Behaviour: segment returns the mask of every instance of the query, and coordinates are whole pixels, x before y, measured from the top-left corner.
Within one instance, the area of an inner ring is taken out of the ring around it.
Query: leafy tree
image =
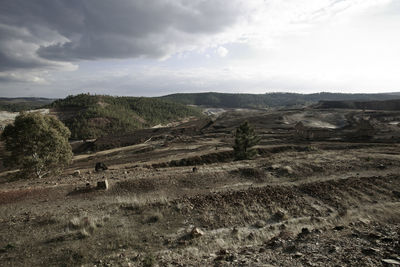
[[[245,122],[240,125],[236,130],[235,135],[235,142],[233,147],[234,149],[234,155],[236,160],[240,160],[249,159],[253,158],[256,154],[257,153],[255,149],[253,147],[259,143],[260,139],[260,138],[256,135],[254,130],[246,120]]]
[[[49,174],[55,174],[59,172],[67,165],[71,162],[72,156],[72,152],[71,147],[68,142],[70,135],[70,131],[63,123],[53,116],[43,115],[39,113],[22,113],[16,117],[14,123],[6,126],[1,136],[1,140],[5,142],[5,147],[8,152],[5,158],[5,165],[12,167],[19,167],[22,173],[28,176],[33,176],[40,178]]]

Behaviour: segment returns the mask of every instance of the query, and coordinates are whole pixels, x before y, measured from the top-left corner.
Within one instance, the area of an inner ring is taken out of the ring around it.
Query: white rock
[[[109,187],[107,179],[103,181],[98,181],[97,184],[97,189],[102,189],[107,190]]]
[[[199,237],[204,235],[204,232],[200,229],[196,227],[194,227],[191,232],[192,237]]]
[[[399,265],[400,267],[400,261],[399,261],[392,259],[382,259],[382,261],[388,264]]]

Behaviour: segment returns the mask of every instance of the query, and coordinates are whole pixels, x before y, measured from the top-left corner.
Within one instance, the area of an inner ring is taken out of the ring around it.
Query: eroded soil
[[[183,126],[162,131],[162,135],[149,139],[147,135],[142,137],[145,141],[123,147],[113,145],[113,149],[76,155],[74,164],[60,176],[37,180],[16,179],[13,173],[3,172],[0,182],[0,261],[3,266],[398,266],[400,261],[400,163],[399,146],[394,138],[386,138],[398,134],[395,128],[369,140],[301,140],[295,134],[295,121],[288,122],[287,118],[304,118],[303,111],[267,111],[228,112],[209,124],[203,122],[187,124],[188,130]],[[250,120],[262,138],[256,159],[244,161],[234,161],[231,149],[232,131],[244,119]],[[110,169],[100,172],[94,172],[94,162],[104,161]],[[96,182],[107,178],[110,186],[108,190],[96,190]],[[333,116],[316,116],[319,122],[328,117],[331,125]],[[312,112],[307,112],[307,120],[312,121]],[[74,170],[80,170],[80,175],[73,175]]]

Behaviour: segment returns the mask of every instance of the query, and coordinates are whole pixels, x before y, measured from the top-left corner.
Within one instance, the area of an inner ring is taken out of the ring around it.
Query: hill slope
[[[339,100],[358,101],[381,100],[387,100],[397,98],[399,98],[400,96],[392,94],[352,94],[330,93],[301,94],[289,93],[248,94],[232,94],[208,92],[210,93],[191,93],[173,94],[161,97],[161,98],[188,105],[196,105],[220,108],[260,108],[284,106],[290,106],[310,104],[316,103],[323,100]]]
[[[36,109],[44,106],[54,101],[54,99],[42,98],[36,98],[32,97],[32,98],[28,97],[30,98],[0,98],[0,111],[18,112],[26,110]]]
[[[70,129],[74,139],[83,139],[96,138],[101,136],[126,133],[138,129],[166,123],[193,116],[199,117],[202,113],[198,109],[160,99],[139,97],[115,97],[103,95],[95,95],[82,94],[74,96],[70,96],[64,99],[57,100],[48,106]]]
[[[316,106],[317,108],[326,109],[334,108],[351,109],[358,109],[381,110],[400,110],[400,99],[392,99],[394,100],[374,101],[322,101]]]

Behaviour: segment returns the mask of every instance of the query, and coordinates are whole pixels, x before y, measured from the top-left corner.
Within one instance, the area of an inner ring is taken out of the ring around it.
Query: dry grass
[[[247,161],[218,162],[225,151],[231,150],[226,127],[219,132],[192,138],[189,146],[186,142],[171,141],[169,148],[158,147],[151,151],[136,153],[140,146],[118,149],[97,154],[91,159],[83,157],[70,168],[93,166],[92,161],[111,161],[111,170],[100,173],[84,173],[86,177],[74,177],[70,176],[50,177],[46,184],[35,181],[9,181],[0,193],[0,260],[4,266],[102,266],[185,265],[208,266],[222,264],[234,253],[265,260],[266,254],[277,261],[288,260],[293,267],[300,262],[293,259],[294,255],[286,247],[258,253],[254,248],[264,248],[272,238],[295,239],[304,228],[321,230],[328,238],[312,240],[311,247],[321,248],[314,243],[321,244],[338,233],[329,231],[338,225],[370,225],[380,223],[391,226],[399,223],[400,213],[399,199],[392,191],[400,191],[398,175],[400,164],[397,145],[389,146],[382,144],[357,144],[327,143],[287,144],[291,129],[264,129],[266,133],[262,148],[265,153],[256,159]],[[110,182],[110,190],[84,194],[68,195],[76,187],[84,186],[87,180],[92,183],[104,177]],[[151,168],[152,163],[169,163],[174,160],[183,165],[192,164],[187,159],[209,161],[207,165],[197,165],[198,171],[194,174],[190,166]],[[200,228],[205,234],[194,238],[189,235],[194,226]],[[348,255],[323,254],[332,260],[343,258],[349,259]],[[314,254],[306,254],[301,260],[306,260]],[[265,118],[261,116],[259,125],[265,124]],[[215,144],[224,146],[215,152]],[[227,263],[234,265],[243,264],[239,261]],[[257,266],[253,261],[246,266]],[[382,164],[386,169],[376,168]],[[282,132],[282,140],[277,139]],[[343,245],[343,251],[349,248]]]

